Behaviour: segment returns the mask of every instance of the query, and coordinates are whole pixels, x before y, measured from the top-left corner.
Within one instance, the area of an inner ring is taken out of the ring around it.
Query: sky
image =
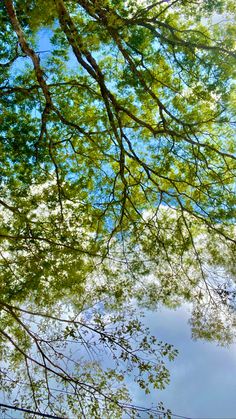
[[[135,389],[133,395],[137,404],[145,406],[155,404],[161,400],[173,413],[187,417],[200,419],[204,418],[236,418],[236,344],[233,344],[229,347],[223,347],[214,342],[208,342],[200,340],[196,341],[191,339],[191,328],[188,322],[190,315],[190,308],[186,305],[176,310],[164,309],[154,312],[147,312],[145,321],[155,336],[162,340],[172,344],[179,350],[179,354],[175,360],[170,363],[171,381],[165,390],[154,393],[147,397]]]

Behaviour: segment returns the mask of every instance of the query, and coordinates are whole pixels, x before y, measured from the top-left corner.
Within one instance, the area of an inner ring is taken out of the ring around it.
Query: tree
[[[1,270],[2,355],[4,362],[7,356],[10,374],[6,377],[5,364],[2,370],[2,387],[14,395],[14,388],[23,385],[22,407],[35,405],[35,409],[65,415],[69,412],[80,417],[121,417],[123,411],[137,417],[140,408],[133,406],[125,384],[125,371],[132,372],[137,383],[148,393],[150,385],[160,389],[170,380],[162,357],[174,358],[176,351],[169,345],[156,341],[142,325],[136,311],[137,306],[152,307],[162,303],[173,307],[185,300],[193,302],[192,330],[194,336],[229,341],[233,334],[235,295],[233,256],[235,251],[235,119],[235,48],[233,19],[234,5],[230,0],[197,2],[185,0],[161,1],[151,3],[115,0],[57,0],[19,1],[5,0],[1,5],[1,55],[0,98],[2,109],[0,142],[1,152]],[[37,40],[39,30],[46,27],[52,42],[50,52],[38,51]],[[111,364],[109,368],[96,356],[101,349],[111,354]],[[81,349],[80,358],[73,356],[74,347]],[[149,412],[151,418],[161,407]],[[224,21],[216,22],[220,15]]]

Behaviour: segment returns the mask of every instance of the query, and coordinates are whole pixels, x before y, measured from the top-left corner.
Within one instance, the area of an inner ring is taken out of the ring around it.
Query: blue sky
[[[168,408],[172,409],[172,413],[198,419],[204,418],[236,418],[236,343],[227,348],[219,346],[215,343],[203,341],[193,341],[191,338],[191,330],[188,320],[190,316],[190,307],[185,306],[176,310],[164,309],[154,312],[148,312],[146,318],[146,323],[150,328],[152,333],[164,341],[172,344],[179,350],[179,354],[175,360],[170,364],[171,381],[165,390],[145,396],[135,388],[133,394],[136,403],[140,405],[146,405],[157,404],[157,401],[162,400]]]

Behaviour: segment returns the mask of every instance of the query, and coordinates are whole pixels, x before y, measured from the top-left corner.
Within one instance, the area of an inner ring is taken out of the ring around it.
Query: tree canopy
[[[234,2],[230,0],[162,0],[149,2],[126,0],[4,0],[0,5],[0,37],[2,47],[0,53],[0,159],[1,163],[0,186],[1,340],[0,347],[2,361],[0,386],[16,405],[65,417],[118,418],[125,414],[136,417],[144,411],[153,417],[164,409],[161,403],[156,409],[134,406],[126,384],[126,377],[130,374],[138,385],[148,393],[151,387],[161,389],[170,381],[165,359],[173,360],[177,352],[170,344],[159,341],[144,327],[139,312],[141,307],[155,308],[162,303],[173,308],[185,301],[191,302],[193,309],[191,321],[193,336],[227,342],[234,338],[235,280],[235,106],[235,47]],[[50,50],[39,50],[40,33],[43,29],[50,40]],[[108,367],[103,357],[110,359]]]

